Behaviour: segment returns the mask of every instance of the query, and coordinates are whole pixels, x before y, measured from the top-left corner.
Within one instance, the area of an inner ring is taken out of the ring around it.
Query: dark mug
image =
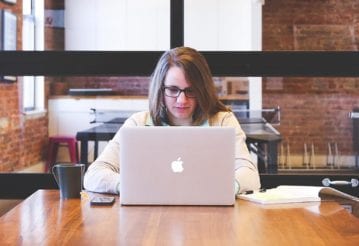
[[[83,185],[83,178],[85,170],[85,164],[58,164],[53,166],[52,172],[59,187],[60,191],[60,195],[61,199],[76,198],[80,198]]]

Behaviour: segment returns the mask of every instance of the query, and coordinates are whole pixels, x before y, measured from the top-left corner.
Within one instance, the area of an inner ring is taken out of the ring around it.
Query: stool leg
[[[79,151],[78,142],[77,141],[75,142],[76,148],[76,155],[77,163],[80,163],[79,159],[80,160],[79,158],[81,157],[79,157],[80,155]]]
[[[98,155],[98,141],[95,141],[94,144],[94,160],[96,160]]]
[[[52,155],[53,149],[53,144],[51,141],[49,144],[48,150],[46,163],[45,168],[45,170],[44,170],[46,173],[49,172],[49,169],[52,157],[53,153]]]
[[[70,141],[68,145],[69,149],[70,157],[71,162],[75,164],[76,163],[78,163],[77,148],[77,146],[76,141]]]
[[[47,161],[45,168],[45,172],[50,172],[53,165],[56,161],[58,149],[58,144],[56,143],[51,142],[49,147],[49,151]]]

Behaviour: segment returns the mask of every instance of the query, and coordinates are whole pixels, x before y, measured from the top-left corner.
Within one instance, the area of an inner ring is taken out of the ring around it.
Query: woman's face
[[[186,96],[184,92],[180,92],[177,97],[173,97],[167,96],[165,91],[164,98],[164,102],[167,109],[167,113],[169,121],[173,125],[181,126],[186,125],[192,125],[192,116],[194,112],[197,105],[196,98]],[[174,66],[169,69],[165,78],[164,85],[168,90],[174,92],[176,88],[189,91],[191,86],[188,81],[187,81],[183,72],[179,67]],[[191,93],[187,93],[187,95],[191,95]]]

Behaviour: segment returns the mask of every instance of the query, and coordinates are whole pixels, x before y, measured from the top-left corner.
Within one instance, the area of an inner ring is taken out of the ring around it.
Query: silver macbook
[[[124,205],[233,205],[235,201],[234,180],[235,144],[235,128],[213,127],[123,127],[120,131],[120,202]]]

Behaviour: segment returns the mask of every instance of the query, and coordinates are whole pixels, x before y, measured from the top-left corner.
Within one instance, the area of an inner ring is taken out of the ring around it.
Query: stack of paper
[[[344,198],[351,200],[358,201],[359,203],[359,198],[350,195],[329,187],[313,186],[299,186],[283,185],[276,188],[269,189],[263,192],[255,191],[251,194],[242,194],[238,195],[239,198],[263,204],[274,204],[285,203],[306,202],[310,202],[321,201],[320,194],[324,194]]]

